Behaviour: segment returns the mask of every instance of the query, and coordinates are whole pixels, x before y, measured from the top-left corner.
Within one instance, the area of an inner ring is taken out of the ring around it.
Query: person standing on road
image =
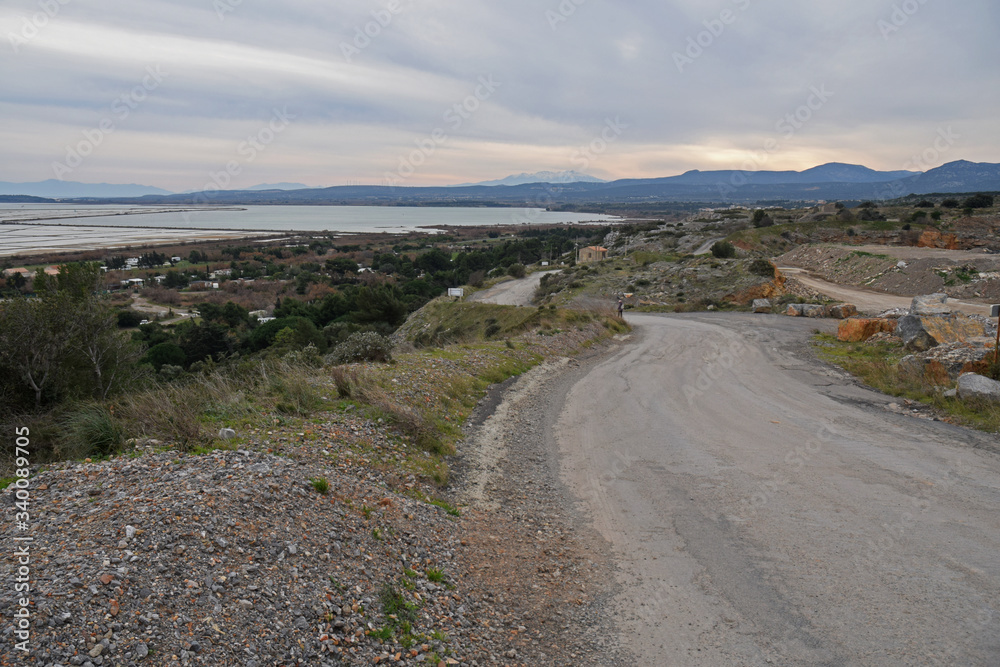
[[[624,303],[622,298],[619,298],[617,304],[617,308],[618,316],[619,318],[623,318]]]

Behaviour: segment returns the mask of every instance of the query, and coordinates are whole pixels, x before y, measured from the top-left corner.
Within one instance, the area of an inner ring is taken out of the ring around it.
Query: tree
[[[127,335],[118,331],[117,317],[110,308],[96,299],[89,299],[79,303],[74,313],[68,333],[72,349],[77,352],[89,370],[90,380],[72,388],[75,392],[88,393],[95,399],[104,399],[118,390],[130,387],[141,374],[137,366],[142,354],[141,348],[133,343]]]
[[[734,258],[738,255],[736,249],[733,244],[726,241],[718,241],[711,248],[711,252],[714,257],[722,259],[725,258]]]
[[[989,208],[994,205],[994,197],[991,195],[979,193],[968,198],[963,203],[964,208],[973,209],[980,209]]]
[[[5,302],[0,320],[0,358],[33,392],[36,410],[41,407],[44,393],[54,385],[63,361],[71,343],[65,332],[70,326],[71,315],[70,308],[71,301],[65,294],[38,300],[30,300],[20,297]]]
[[[78,301],[90,298],[100,289],[102,281],[102,272],[98,263],[79,262],[60,266],[58,274],[51,276],[39,269],[36,275],[34,285],[34,291],[42,297],[59,293],[64,295],[73,300]]]
[[[164,342],[150,348],[143,359],[144,362],[152,365],[157,372],[165,365],[179,366],[182,367],[186,365],[187,361],[186,355],[181,347],[174,343],[168,342]]]
[[[188,362],[192,363],[210,358],[216,361],[233,352],[233,343],[229,336],[228,328],[220,324],[203,322],[189,326],[180,335],[179,344],[186,356]]]
[[[376,287],[363,287],[359,289],[356,302],[358,309],[353,316],[356,321],[363,324],[384,322],[395,328],[402,324],[406,318],[408,310],[398,287],[387,285],[380,285]]]

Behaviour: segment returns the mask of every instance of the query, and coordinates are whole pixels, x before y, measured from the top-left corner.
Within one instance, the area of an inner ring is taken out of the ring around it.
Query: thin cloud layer
[[[231,188],[284,180],[324,186],[351,183],[443,184],[488,179],[525,171],[575,169],[606,178],[665,176],[696,168],[802,169],[827,161],[855,162],[882,169],[928,169],[959,158],[994,162],[1000,94],[996,32],[1000,8],[983,0],[954,5],[931,0],[794,3],[789,0],[720,0],[709,5],[695,0],[609,2],[584,0],[486,2],[474,0],[297,1],[277,5],[259,0],[194,0],[88,3],[83,0],[15,1],[0,9],[0,71],[3,160],[0,181],[32,181],[55,177],[88,182],[142,182],[178,191],[198,188],[222,173]]]

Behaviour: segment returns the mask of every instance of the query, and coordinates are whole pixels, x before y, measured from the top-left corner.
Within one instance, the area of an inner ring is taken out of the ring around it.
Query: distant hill
[[[33,204],[52,203],[56,203],[55,200],[39,197],[23,195],[0,195],[0,203],[28,203]]]
[[[484,186],[490,187],[499,186],[514,186],[535,183],[573,183],[577,182],[596,183],[603,183],[607,181],[579,172],[570,170],[557,172],[549,171],[543,171],[530,174],[524,173],[509,176],[503,179],[474,183],[463,184],[455,187]]]
[[[139,197],[147,195],[171,195],[170,191],[150,186],[131,184],[125,185],[101,183],[93,184],[50,179],[46,181],[22,183],[0,182],[0,195],[26,195],[56,199],[71,198],[100,198]]]
[[[542,207],[554,205],[647,204],[674,202],[698,202],[718,204],[753,204],[759,202],[791,202],[885,200],[912,194],[963,193],[1000,190],[1000,165],[958,161],[924,173],[903,171],[879,172],[862,166],[833,163],[798,172],[792,171],[691,171],[678,176],[649,179],[627,179],[608,182],[581,182],[551,183],[535,181],[517,185],[469,185],[461,187],[342,186],[316,189],[249,191],[222,191],[161,196],[146,196],[106,201],[112,203],[160,205],[214,204],[219,205],[358,205],[407,206],[513,206]]]
[[[978,163],[960,160],[942,166],[903,182],[904,189],[915,194],[946,193],[965,193],[981,191],[1000,192],[1000,164]]]
[[[291,190],[308,189],[311,187],[304,184],[298,183],[291,183],[281,182],[283,183],[267,184],[261,184],[246,188],[243,190],[250,191],[284,190]]]

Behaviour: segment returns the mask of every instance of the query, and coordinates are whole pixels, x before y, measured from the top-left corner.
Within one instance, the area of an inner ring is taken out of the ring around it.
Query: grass
[[[425,574],[428,580],[435,583],[439,583],[445,581],[443,570],[436,568],[428,568]]]
[[[907,354],[900,346],[889,344],[843,343],[830,334],[818,334],[814,340],[819,356],[824,360],[839,366],[856,376],[869,386],[888,395],[916,401],[929,406],[948,416],[949,421],[991,433],[1000,433],[1000,405],[979,401],[966,401],[956,397],[946,397],[939,386],[925,374],[918,373],[899,367],[899,361]]]
[[[316,491],[322,495],[328,495],[330,487],[329,483],[327,479],[322,477],[316,477],[309,480],[311,485]]]
[[[436,499],[429,499],[427,502],[432,505],[440,508],[446,511],[447,514],[456,517],[460,517],[461,514],[459,509],[442,500]]]

